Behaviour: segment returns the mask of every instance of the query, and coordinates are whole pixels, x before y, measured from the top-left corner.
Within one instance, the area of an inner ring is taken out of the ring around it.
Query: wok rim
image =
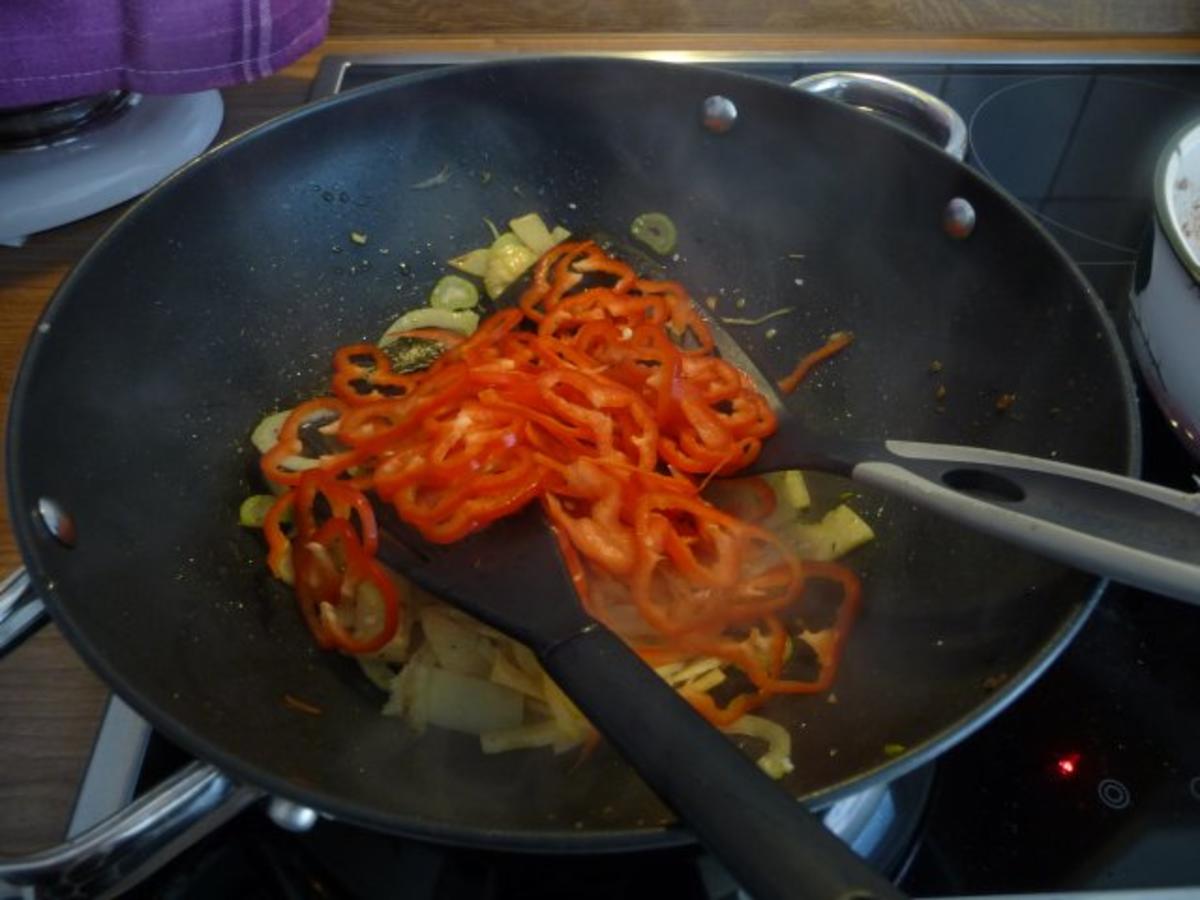
[[[29,382],[42,354],[42,344],[35,340],[42,324],[49,324],[87,276],[91,263],[137,219],[144,207],[168,201],[176,184],[221,161],[228,149],[361,98],[461,73],[466,66],[448,66],[392,78],[299,106],[213,145],[132,203],[74,265],[43,309],[25,347],[12,388],[5,443],[10,522],[22,558],[55,624],[91,669],[158,732],[190,754],[237,780],[312,808],[339,821],[377,831],[446,845],[520,852],[587,854],[664,849],[696,843],[684,825],[583,829],[509,829],[470,827],[399,812],[389,813],[300,785],[224,750],[150,700],[108,662],[109,656],[73,623],[69,601],[59,593],[41,552],[34,498],[29,497],[21,485],[17,423],[27,416]],[[816,812],[881,782],[890,782],[930,762],[989,723],[1020,696],[1058,658],[1085,624],[1110,582],[1098,577],[1085,597],[1025,665],[965,715],[901,755],[852,777],[797,798]],[[1136,382],[1116,326],[1090,281],[1047,230],[1010,193],[956,159],[952,162],[975,188],[992,194],[1043,241],[1082,291],[1113,353],[1125,420],[1124,474],[1136,477],[1141,470],[1142,442]],[[786,85],[693,63],[591,56],[584,54],[496,60],[472,64],[471,71],[484,72],[495,68],[577,65],[625,66],[651,72],[669,67],[698,66],[754,90],[790,91]],[[888,128],[930,153],[942,152],[898,126],[873,117],[876,126]],[[807,102],[827,104],[847,115],[862,115],[831,100],[795,92]]]

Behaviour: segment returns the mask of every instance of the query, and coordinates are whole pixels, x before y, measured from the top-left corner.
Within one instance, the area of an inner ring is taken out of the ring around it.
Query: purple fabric
[[[0,107],[21,106],[86,95],[118,87],[148,93],[181,93],[231,85],[267,76],[321,43],[327,30],[331,0],[0,0]]]

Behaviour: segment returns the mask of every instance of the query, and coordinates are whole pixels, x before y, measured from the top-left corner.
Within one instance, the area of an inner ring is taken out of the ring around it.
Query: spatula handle
[[[725,865],[754,900],[899,898],[904,895],[870,868],[799,802],[774,783],[723,734],[703,719],[612,632],[598,624],[542,654],[546,670],[666,804],[675,810],[700,839]]]
[[[1178,491],[1112,473],[989,449],[889,440],[873,457],[852,467],[852,478],[907,498],[914,503],[975,528],[1079,568],[1195,604],[1200,604],[1200,494]]]

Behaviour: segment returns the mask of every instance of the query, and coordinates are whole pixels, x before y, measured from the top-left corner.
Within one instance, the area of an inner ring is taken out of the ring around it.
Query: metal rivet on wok
[[[728,98],[721,95],[714,95],[705,99],[702,106],[702,124],[708,131],[718,134],[728,132],[735,124],[738,113],[735,104]]]
[[[319,815],[312,809],[277,796],[271,798],[267,806],[267,813],[269,817],[277,826],[291,832],[305,832],[313,828],[317,821]]]
[[[966,200],[960,197],[955,197],[949,201],[944,210],[942,224],[947,235],[954,239],[962,240],[970,236],[976,226],[976,214],[971,204]]]
[[[43,496],[37,501],[36,514],[41,523],[52,536],[65,547],[74,547],[77,536],[75,524],[72,518],[57,501]]]

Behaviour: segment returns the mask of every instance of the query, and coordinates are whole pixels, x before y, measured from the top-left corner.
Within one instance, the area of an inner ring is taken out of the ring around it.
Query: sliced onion
[[[556,242],[551,233],[539,215],[532,212],[509,221],[509,226],[513,233],[528,247],[540,256],[553,247]]]
[[[490,251],[489,247],[478,248],[460,256],[449,260],[449,264],[453,267],[474,276],[482,278],[486,273]]]
[[[441,607],[429,607],[421,611],[420,618],[422,633],[434,653],[439,667],[462,674],[477,677],[487,677],[492,669],[496,651],[491,642],[445,613]]]
[[[285,422],[292,412],[290,409],[269,414],[263,418],[253,430],[251,436],[251,442],[261,454],[267,454],[278,442],[279,435]]]
[[[521,726],[524,715],[523,697],[516,692],[486,680],[439,668],[430,670],[424,685],[428,723],[447,729],[477,735]]]
[[[441,278],[435,285],[431,293],[429,303],[432,308],[455,311],[471,309],[477,305],[479,300],[479,292],[475,285],[464,278],[454,275],[448,275]]]
[[[470,335],[476,330],[479,322],[479,315],[471,310],[455,310],[425,307],[408,311],[403,314],[388,327],[379,342],[379,346],[385,347],[404,333],[418,329],[429,328],[444,329]]]
[[[779,779],[794,770],[794,765],[791,759],[791,738],[786,729],[772,720],[753,715],[744,715],[735,722],[723,729],[726,733],[743,735],[765,741],[768,747],[767,751],[756,761],[760,768],[772,778]]]
[[[486,732],[480,735],[481,750],[486,754],[495,754],[520,749],[529,749],[555,745],[565,738],[554,719],[513,728]]]

